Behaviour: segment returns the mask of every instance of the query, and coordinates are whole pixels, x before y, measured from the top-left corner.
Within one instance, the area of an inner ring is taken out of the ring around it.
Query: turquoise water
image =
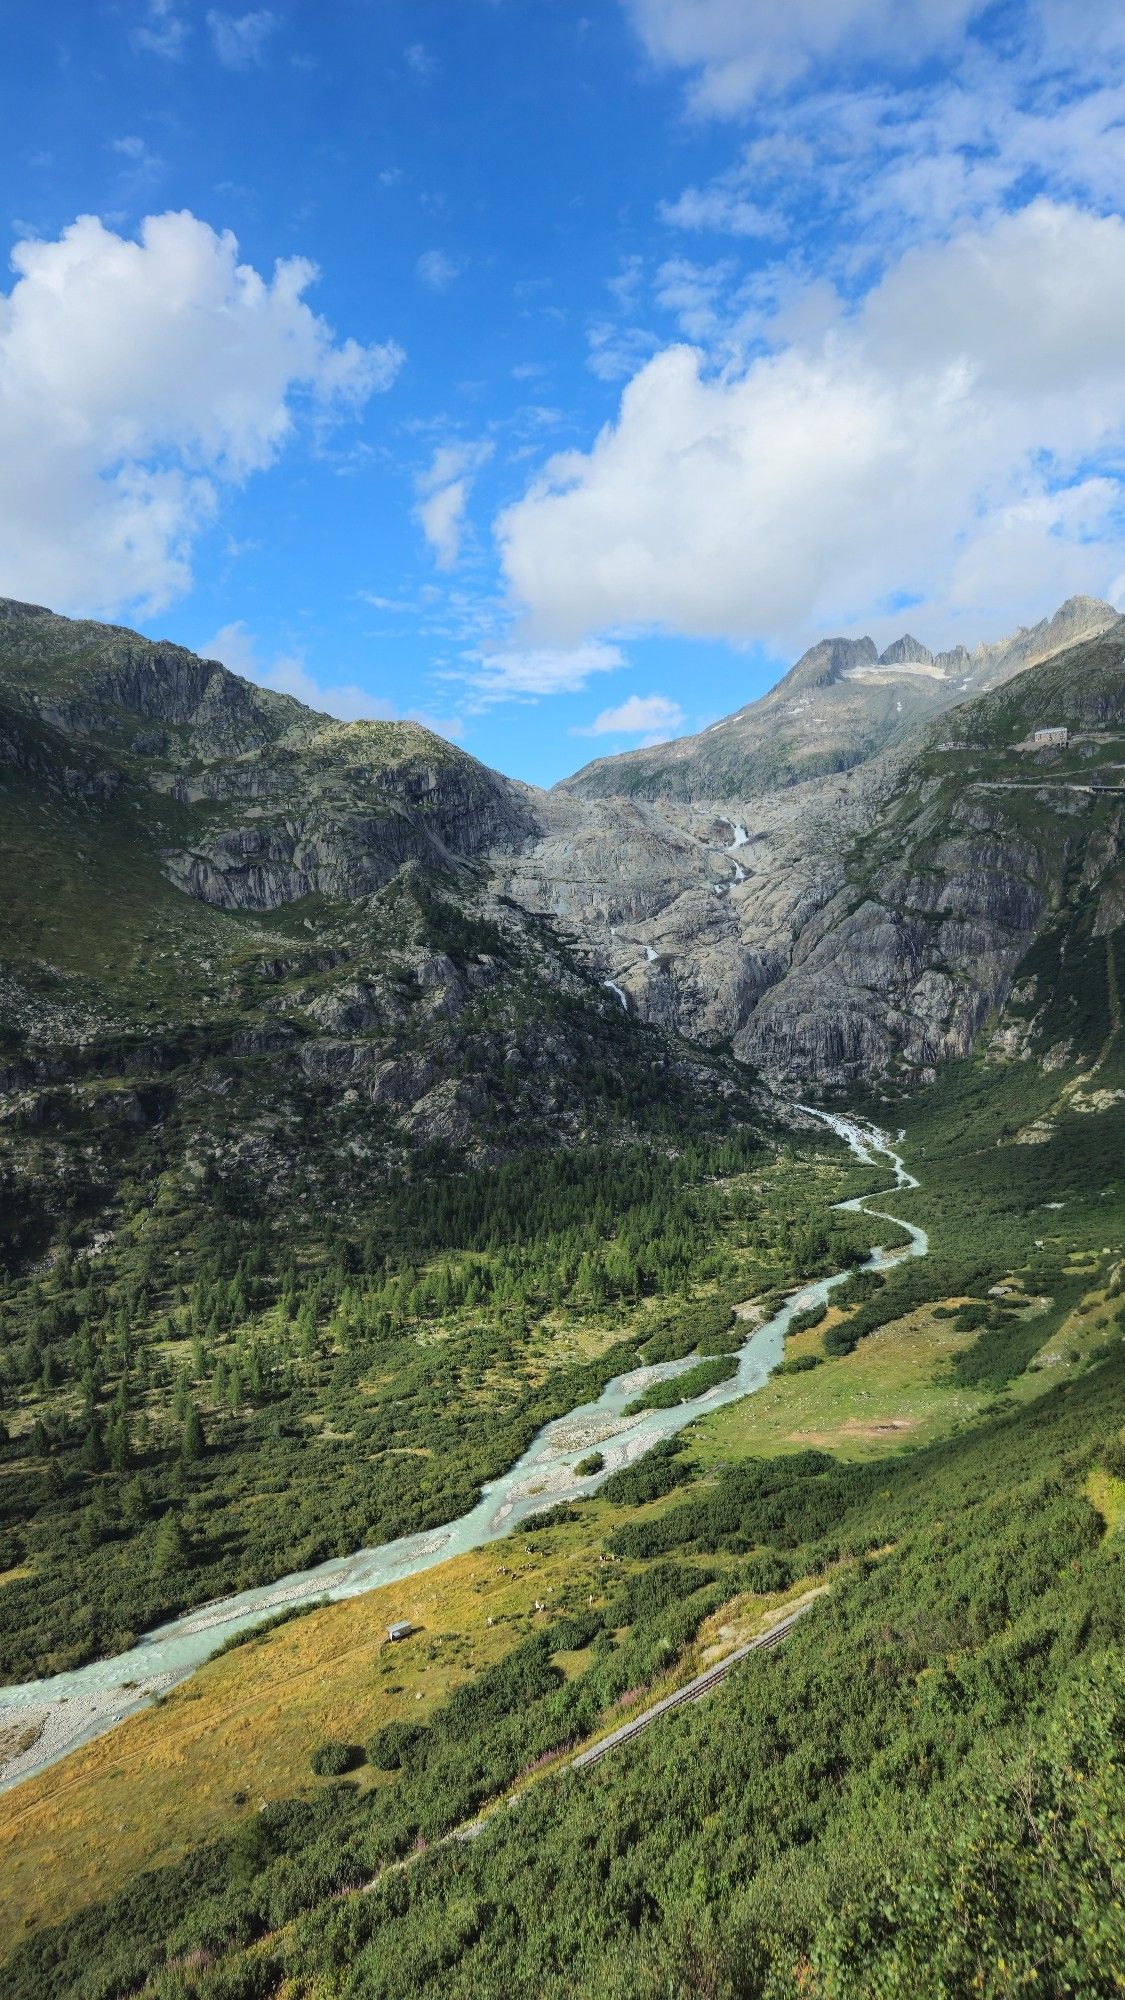
[[[627,1418],[624,1409],[645,1387],[695,1366],[693,1358],[630,1371],[609,1381],[597,1400],[545,1425],[516,1465],[484,1489],[474,1508],[447,1526],[402,1537],[201,1607],[152,1630],[126,1652],[47,1679],[0,1688],[0,1724],[50,1717],[41,1742],[10,1771],[0,1790],[43,1768],[147,1703],[153,1694],[185,1679],[225,1641],[290,1606],[351,1597],[411,1577],[442,1562],[502,1538],[530,1514],[595,1491],[604,1480],[701,1416],[758,1390],[782,1358],[785,1334],[793,1316],[822,1303],[851,1274],[844,1271],[801,1287],[771,1319],[751,1331],[739,1354],[737,1374],[688,1403]],[[869,1165],[881,1155],[892,1164],[896,1189],[917,1186],[885,1134],[862,1122],[815,1111]],[[865,1268],[878,1269],[903,1257],[927,1254],[927,1232],[869,1204],[875,1197],[857,1197],[838,1206],[893,1222],[909,1236],[907,1245],[871,1253]],[[573,1467],[595,1447],[604,1455],[602,1471],[580,1479]]]

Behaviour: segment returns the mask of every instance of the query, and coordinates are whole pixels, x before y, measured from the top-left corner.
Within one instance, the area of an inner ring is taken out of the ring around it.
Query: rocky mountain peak
[[[902,663],[913,663],[934,664],[934,656],[928,648],[907,632],[882,651],[877,658],[880,665],[890,665]]]
[[[868,635],[856,640],[838,636],[824,639],[807,650],[778,684],[776,692],[802,692],[832,684],[851,668],[875,664],[879,657],[873,641]]]

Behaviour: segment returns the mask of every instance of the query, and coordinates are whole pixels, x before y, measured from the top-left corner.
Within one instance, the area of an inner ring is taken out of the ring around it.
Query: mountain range
[[[934,653],[907,632],[880,653],[871,639],[826,638],[813,645],[766,695],[711,725],[700,734],[593,762],[565,782],[567,789],[588,796],[686,800],[740,799],[806,778],[843,772],[867,760],[884,747],[907,739],[918,724],[942,710],[991,689],[1063,648],[1107,631],[1120,616],[1111,604],[1079,595],[1067,600],[1052,616],[999,641]]]
[[[944,1058],[963,1055],[1005,997],[1021,957],[1076,878],[1106,927],[1122,904],[1120,809],[1088,784],[1120,780],[1125,626],[1109,604],[1076,597],[1040,624],[997,644],[935,656],[908,634],[878,656],[870,639],[821,641],[766,695],[699,737],[597,763],[547,793],[511,782],[413,722],[339,723],[167,643],[7,601],[0,608],[0,808],[5,830],[4,982],[9,1092],[54,1048],[87,1047],[129,1023],[149,1046],[193,1023],[223,1019],[236,1046],[274,1053],[278,1070],[325,1087],[359,1082],[392,1124],[419,1136],[482,1144],[486,1126],[515,1131],[583,1067],[560,1027],[517,1028],[526,1014],[567,1004],[614,1035],[620,1010],[664,1038],[676,1063],[725,1049],[780,1081],[930,1077]],[[1029,754],[1016,746],[1051,723],[1069,728],[1071,747]],[[442,950],[442,925],[481,948]]]

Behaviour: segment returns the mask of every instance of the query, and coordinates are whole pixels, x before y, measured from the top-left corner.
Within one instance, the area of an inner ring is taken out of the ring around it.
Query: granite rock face
[[[870,639],[819,642],[764,700],[683,743],[602,763],[546,794],[506,780],[417,724],[335,722],[177,648],[0,600],[0,783],[72,830],[72,868],[86,870],[108,831],[127,859],[179,907],[278,924],[253,936],[253,971],[267,1015],[284,984],[303,1040],[257,1021],[240,1056],[269,1057],[334,1090],[356,1089],[438,1139],[460,1140],[477,1114],[467,1081],[505,1049],[496,1103],[519,1081],[549,1114],[563,1072],[578,1076],[573,1040],[544,1027],[543,995],[618,1011],[707,1049],[732,1052],[787,1087],[900,1073],[923,1076],[966,1052],[998,1006],[1037,931],[1066,900],[1085,899],[1091,935],[1109,934],[1125,913],[1124,818],[1125,623],[1097,600],[1074,599],[1045,622],[993,647],[934,655],[909,632],[879,654]],[[70,1041],[89,1033],[74,983],[12,1004],[38,1039],[56,1011]],[[445,915],[447,942],[427,935],[428,882],[440,879],[463,916]],[[527,981],[539,996],[536,1032],[508,1033]],[[1027,747],[1041,726],[1067,726],[1066,749]],[[447,1057],[422,1059],[412,1042],[448,1032]],[[411,939],[397,938],[394,896],[407,885]],[[495,1016],[488,1036],[467,1050],[482,1008]],[[506,938],[507,971],[488,939]],[[291,990],[296,963],[309,990]]]
[[[1118,620],[1100,636],[1057,651],[884,753],[828,780],[794,782],[738,800],[656,801],[594,795],[568,784],[536,801],[540,833],[501,868],[512,897],[572,928],[595,965],[622,990],[636,1015],[705,1042],[723,1043],[785,1085],[869,1078],[897,1071],[927,1078],[943,1061],[966,1055],[990,1014],[1004,1002],[1013,973],[1046,917],[1082,885],[1098,935],[1120,922],[1125,903],[1125,799],[1086,784],[1122,782],[1125,763],[1125,624]],[[1051,757],[1029,764],[1016,745],[1048,715],[1079,731],[1079,744],[1059,777]],[[1063,609],[1062,628],[1081,618]]]

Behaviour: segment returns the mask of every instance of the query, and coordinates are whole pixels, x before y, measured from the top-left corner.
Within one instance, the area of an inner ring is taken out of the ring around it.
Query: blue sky
[[[170,636],[338,713],[419,715],[508,772],[548,783],[592,756],[702,725],[763,691],[797,652],[828,630],[973,643],[1041,615],[1074,589],[1125,597],[1121,479],[1125,413],[1125,29],[1109,4],[974,5],[972,0],[793,0],[784,11],[719,0],[283,0],[245,10],[170,0],[8,5],[0,86],[10,268],[0,301],[0,591]]]

